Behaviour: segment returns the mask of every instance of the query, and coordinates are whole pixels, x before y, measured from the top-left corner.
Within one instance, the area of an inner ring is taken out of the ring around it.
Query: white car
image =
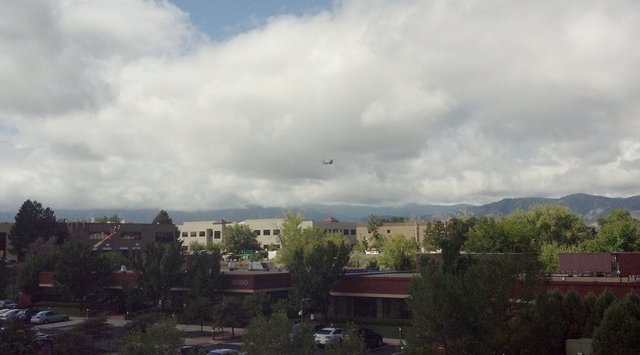
[[[67,315],[53,311],[41,311],[32,317],[30,321],[31,323],[40,324],[52,323],[57,322],[67,321],[70,319]]]
[[[342,340],[345,331],[341,328],[330,327],[326,327],[318,331],[314,334],[315,342],[321,345],[326,345],[333,342],[338,342]]]

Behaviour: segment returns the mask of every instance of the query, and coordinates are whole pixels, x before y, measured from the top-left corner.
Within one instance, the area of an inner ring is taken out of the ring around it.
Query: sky
[[[109,0],[0,0],[0,210],[16,211],[27,198],[57,209],[116,208],[152,208],[189,211],[254,205],[288,207],[311,203],[393,206],[409,203],[442,204],[467,203],[482,204],[508,197],[555,197],[580,192],[620,198],[640,194],[640,45],[640,1],[397,0],[303,1]]]

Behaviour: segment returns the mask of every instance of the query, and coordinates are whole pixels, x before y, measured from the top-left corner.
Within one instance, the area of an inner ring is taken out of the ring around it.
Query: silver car
[[[0,315],[0,319],[6,320],[11,319],[17,319],[18,313],[24,310],[20,309],[13,309],[6,312],[4,312]]]
[[[33,316],[30,321],[31,323],[40,324],[52,323],[57,322],[68,321],[69,317],[64,314],[48,310],[50,311],[42,311]]]

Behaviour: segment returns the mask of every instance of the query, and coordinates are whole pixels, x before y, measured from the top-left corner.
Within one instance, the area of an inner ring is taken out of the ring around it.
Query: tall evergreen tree
[[[15,222],[11,228],[9,239],[11,243],[10,251],[17,256],[18,261],[24,261],[26,251],[29,244],[40,238],[47,240],[54,237],[57,244],[61,243],[68,235],[68,231],[65,224],[57,222],[54,211],[49,208],[43,208],[42,204],[36,201],[27,200],[23,204],[15,217]]]
[[[169,216],[168,212],[164,210],[161,210],[152,221],[152,224],[173,224],[172,220]]]

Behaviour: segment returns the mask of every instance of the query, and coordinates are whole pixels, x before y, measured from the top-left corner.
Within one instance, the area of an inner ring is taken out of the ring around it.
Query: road
[[[209,336],[195,338],[186,338],[185,345],[194,345],[209,350],[224,348],[240,350],[242,344],[237,338],[226,340],[218,335],[218,340],[214,340]],[[70,317],[69,321],[65,322],[37,325],[33,327],[39,329],[47,333],[58,333],[70,329],[76,325],[86,320],[86,317]],[[400,349],[398,339],[388,339],[384,338],[384,347],[370,350],[368,354],[383,355],[390,355],[399,353]],[[107,320],[110,325],[117,327],[122,327],[131,321],[124,320],[122,316],[110,317]],[[200,331],[200,325],[188,325],[180,324],[176,326],[183,331]],[[235,331],[236,336],[240,336],[245,333],[243,328],[236,328]],[[326,354],[324,350],[319,348],[313,355],[321,355]],[[231,335],[230,329],[225,329],[225,335]]]

